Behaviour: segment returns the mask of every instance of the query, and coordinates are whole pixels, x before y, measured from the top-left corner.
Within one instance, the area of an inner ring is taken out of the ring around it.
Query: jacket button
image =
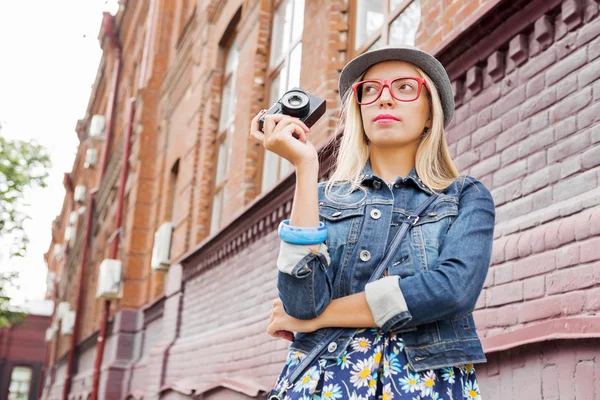
[[[373,183],[373,187],[376,189],[380,189],[381,187],[381,182],[377,181],[374,181]]]
[[[332,353],[337,350],[337,344],[335,342],[331,342],[328,346],[328,350],[331,354]]]
[[[366,250],[364,250],[360,252],[360,259],[365,262],[370,260],[371,256],[370,252]]]
[[[376,209],[372,209],[370,213],[371,218],[375,219],[376,220],[380,218],[381,217],[381,213],[380,210]]]
[[[332,217],[334,217],[338,216],[342,214],[340,211],[336,211],[338,212],[334,212],[332,215]]]

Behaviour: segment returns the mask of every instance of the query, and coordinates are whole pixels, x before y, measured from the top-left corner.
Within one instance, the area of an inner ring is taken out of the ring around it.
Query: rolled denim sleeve
[[[486,278],[491,259],[495,221],[495,207],[493,199],[487,188],[477,180],[466,178],[460,193],[458,214],[440,247],[440,253],[435,266],[426,272],[400,279],[396,276],[389,276],[367,285],[365,289],[368,303],[377,324],[385,331],[418,325],[449,317],[464,315],[472,311],[479,296]]]
[[[277,262],[278,274],[277,287],[286,313],[295,318],[306,320],[315,318],[322,313],[331,300],[333,292],[333,278],[331,268],[329,268],[331,261],[327,247],[323,242],[317,252],[311,251],[307,246],[290,244],[282,241],[280,245],[280,250]]]

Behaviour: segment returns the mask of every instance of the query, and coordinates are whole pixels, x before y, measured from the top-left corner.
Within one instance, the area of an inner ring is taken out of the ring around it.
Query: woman
[[[263,133],[258,128],[259,113],[252,122],[251,135],[267,148],[295,164],[297,182],[289,225],[301,231],[324,225],[328,231],[324,243],[296,244],[282,240],[277,264],[279,297],[274,303],[268,333],[292,341],[286,363],[272,392],[276,399],[479,399],[480,395],[473,364],[486,361],[473,321],[472,312],[485,280],[491,257],[495,212],[492,196],[484,185],[472,177],[460,176],[452,162],[444,135],[444,129],[452,119],[454,103],[450,81],[444,68],[434,57],[413,47],[390,47],[362,54],[348,63],[341,73],[339,85],[343,111],[340,123],[344,128],[335,170],[328,182],[318,183],[318,155],[309,139],[311,130],[297,119],[281,115],[267,115]],[[379,279],[369,282],[372,272],[387,255],[391,241],[404,222],[410,228]],[[433,202],[418,216],[412,214],[428,199]]]

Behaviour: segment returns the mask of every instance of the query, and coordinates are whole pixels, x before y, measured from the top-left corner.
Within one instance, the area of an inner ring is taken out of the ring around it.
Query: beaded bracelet
[[[289,225],[290,219],[285,219],[279,224],[278,231],[279,236],[282,241],[292,244],[308,245],[319,244],[324,242],[327,236],[327,228],[323,222],[319,222],[319,227],[297,227]]]

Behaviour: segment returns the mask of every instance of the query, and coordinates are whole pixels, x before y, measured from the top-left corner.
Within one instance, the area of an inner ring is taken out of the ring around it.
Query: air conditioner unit
[[[74,332],[73,331],[75,320],[75,311],[67,311],[63,316],[61,326],[61,335],[70,335]]]
[[[101,262],[99,268],[98,283],[96,297],[99,298],[103,298],[108,300],[113,299],[120,299],[122,296],[121,273],[121,260],[106,259]]]
[[[62,260],[63,254],[64,254],[64,250],[62,244],[58,243],[57,242],[54,246],[53,251],[53,255],[58,261]]]
[[[103,136],[105,128],[105,119],[104,115],[97,114],[92,116],[89,127],[89,136],[93,138],[100,138]]]
[[[55,331],[53,328],[54,327],[50,327],[46,329],[45,340],[46,342],[50,342],[54,337]]]
[[[65,315],[69,312],[70,306],[69,302],[64,301],[59,303],[56,312],[56,317],[54,317],[58,320],[62,320]]]
[[[52,271],[49,271],[47,274],[46,282],[47,288],[47,292],[49,292],[49,293],[53,290],[54,284],[56,277],[56,273]]]
[[[75,228],[71,226],[67,226],[65,229],[65,232],[64,237],[65,243],[72,243],[73,240],[75,235]]]
[[[78,185],[75,187],[74,194],[74,200],[77,202],[82,202],[85,200],[86,188],[84,185]]]
[[[71,211],[71,213],[69,215],[69,225],[77,226],[77,220],[78,222],[79,215],[78,211]]]
[[[171,222],[164,222],[155,233],[154,244],[152,254],[151,266],[153,270],[167,270],[170,264],[169,263],[173,225]]]
[[[85,168],[89,168],[96,165],[97,161],[98,151],[94,148],[90,148],[86,150],[86,156],[84,166]]]

